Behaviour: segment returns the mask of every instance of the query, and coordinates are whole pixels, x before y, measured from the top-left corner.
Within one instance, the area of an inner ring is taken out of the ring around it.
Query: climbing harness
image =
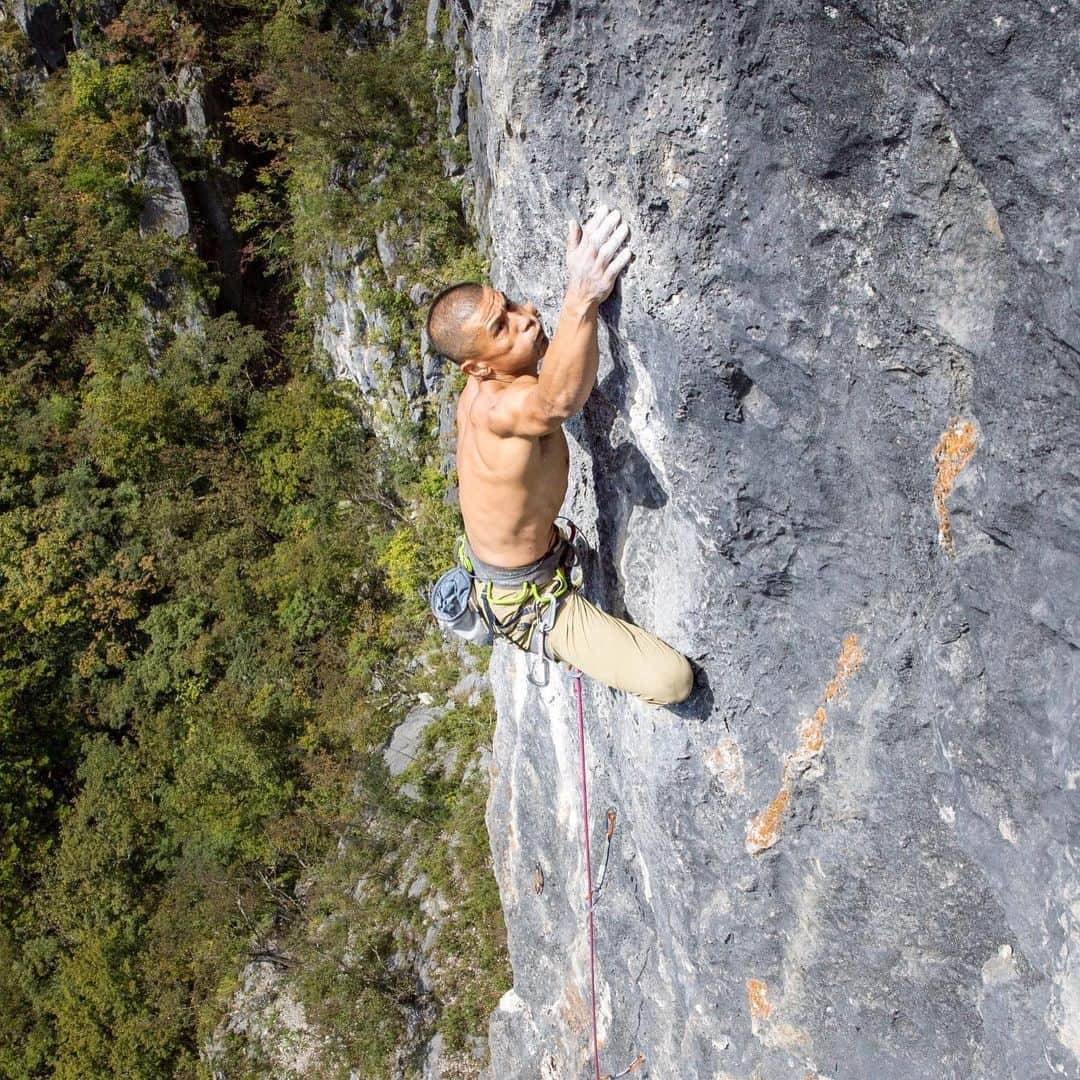
[[[594,889],[592,879],[586,768],[582,681],[583,671],[570,665],[570,676],[574,682],[576,696],[581,773],[583,827],[587,885],[588,890],[585,902],[588,919],[588,936],[589,940],[593,1054],[596,1080],[615,1080],[636,1070],[646,1059],[640,1054],[631,1065],[614,1075],[600,1073],[596,1008],[595,967],[595,935],[593,915],[599,892],[603,885],[616,818],[615,808],[609,808],[607,812],[607,826],[604,858],[599,885]]]
[[[582,587],[583,574],[576,547],[578,528],[569,518],[561,516],[555,520],[557,537],[548,552],[533,563],[522,567],[506,568],[485,563],[476,556],[464,534],[459,535],[456,544],[457,565],[444,573],[432,588],[430,600],[432,609],[441,626],[477,643],[490,644],[495,636],[505,637],[531,655],[526,677],[535,685],[545,687],[549,680],[549,661],[553,661],[547,642],[562,601],[570,591]],[[517,605],[512,614],[501,620],[494,614],[492,589],[496,586],[520,586],[519,594],[498,600],[500,604]],[[472,581],[479,583],[479,611],[470,602]],[[511,636],[519,626],[528,634],[527,645],[522,646]],[[543,679],[537,677],[537,665],[542,665]]]

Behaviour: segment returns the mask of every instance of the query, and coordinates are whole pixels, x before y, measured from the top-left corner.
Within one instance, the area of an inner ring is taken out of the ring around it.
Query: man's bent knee
[[[694,672],[688,660],[680,655],[675,663],[671,665],[670,671],[665,673],[666,677],[659,682],[654,692],[652,702],[658,705],[668,705],[678,703],[689,697],[693,689],[694,681]]]

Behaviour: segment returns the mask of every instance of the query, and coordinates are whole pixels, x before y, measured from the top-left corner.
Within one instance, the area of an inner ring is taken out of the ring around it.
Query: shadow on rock
[[[708,672],[695,659],[687,657],[694,674],[693,689],[688,697],[682,701],[665,707],[672,713],[680,718],[697,720],[704,723],[711,717],[714,703],[714,694],[709,681]]]
[[[619,284],[601,308],[601,314],[608,329],[613,369],[594,389],[583,410],[581,431],[591,462],[596,500],[605,510],[598,523],[598,539],[595,561],[588,568],[597,584],[598,603],[616,617],[627,618],[616,567],[634,506],[657,510],[666,504],[667,496],[648,460],[635,443],[627,421],[628,369],[617,325],[622,304]]]

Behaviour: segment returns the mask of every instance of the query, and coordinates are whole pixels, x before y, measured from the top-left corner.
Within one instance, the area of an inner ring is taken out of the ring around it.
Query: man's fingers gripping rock
[[[605,265],[608,264],[629,235],[629,227],[627,223],[623,222],[615,231],[612,235],[599,249],[599,254],[602,261]]]
[[[598,249],[608,240],[621,219],[621,213],[616,209],[612,209],[599,223],[591,237],[591,239]]]
[[[626,266],[632,257],[632,253],[630,248],[626,247],[617,255],[607,268],[605,275],[609,282],[613,282]]]
[[[605,204],[601,204],[594,213],[585,227],[585,232],[590,240],[596,242],[595,235],[602,222],[609,214],[608,208]]]

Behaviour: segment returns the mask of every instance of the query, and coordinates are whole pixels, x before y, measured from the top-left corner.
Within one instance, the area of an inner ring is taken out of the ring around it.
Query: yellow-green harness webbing
[[[553,625],[559,602],[573,587],[581,584],[581,574],[574,545],[577,528],[570,522],[572,530],[569,538],[565,537],[568,547],[565,563],[557,568],[553,578],[542,590],[535,582],[523,582],[518,593],[495,601],[491,590],[496,583],[490,580],[483,582],[480,592],[480,603],[484,619],[493,633],[507,638],[518,647],[530,653],[537,651],[533,646],[537,629],[541,635],[539,652],[546,670],[548,659],[546,652],[546,638]],[[527,646],[518,645],[510,636],[523,618],[530,614],[534,619]],[[457,549],[458,562],[478,581],[479,579],[475,566],[465,550],[465,535],[458,536]],[[491,604],[516,605],[512,614],[501,621],[495,614]],[[530,666],[529,679],[534,682],[532,671]],[[566,566],[570,567],[570,576],[568,580]]]

